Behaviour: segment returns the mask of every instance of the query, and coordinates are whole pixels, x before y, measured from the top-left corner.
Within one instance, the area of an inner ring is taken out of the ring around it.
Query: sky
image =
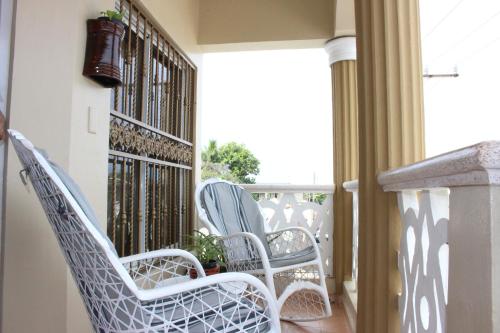
[[[205,54],[203,61],[203,94],[201,118],[202,129],[201,134],[202,146],[206,146],[210,139],[216,139],[220,144],[233,141],[245,144],[261,162],[261,172],[256,178],[258,183],[331,184],[333,179],[332,154],[331,80],[327,54],[323,49],[300,50],[259,51]],[[424,98],[426,153],[429,157],[487,140],[500,140],[500,0],[420,0],[421,14],[422,59],[424,71],[429,74],[442,74],[459,73],[458,78],[424,78]]]
[[[430,73],[453,73],[456,67],[459,78],[442,78],[424,79],[424,90],[426,145],[427,156],[432,156],[487,140],[500,140],[500,0],[420,0],[423,59],[423,67]]]
[[[326,52],[322,49],[290,50],[217,53],[204,55],[202,83],[203,94],[201,128],[202,144],[205,148],[211,138],[221,144],[233,141],[245,144],[261,162],[260,173],[256,178],[258,183],[331,184],[333,178],[331,94],[331,76]]]

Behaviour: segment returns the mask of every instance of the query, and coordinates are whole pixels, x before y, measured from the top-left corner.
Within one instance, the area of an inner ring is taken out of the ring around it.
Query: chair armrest
[[[220,243],[224,250],[224,253],[226,264],[228,271],[250,271],[258,269],[270,269],[270,265],[267,253],[264,246],[259,238],[254,234],[246,232],[242,232],[238,233],[235,233],[228,236],[220,236]]]
[[[204,304],[204,308],[211,308],[211,313],[216,312],[221,312],[223,307],[222,302],[230,302],[237,303],[246,310],[253,313],[246,316],[251,319],[255,315],[256,321],[263,323],[268,322],[271,326],[271,332],[280,332],[279,314],[277,302],[270,292],[262,282],[256,278],[248,274],[238,273],[224,273],[200,278],[171,286],[149,290],[137,290],[136,295],[146,308],[151,307],[151,313],[159,313],[159,321],[165,312],[175,312],[177,307],[184,312],[183,318],[195,317],[199,320],[204,320],[204,315],[197,313],[189,313],[193,307],[187,307],[184,302],[192,297]],[[203,298],[203,293],[209,290],[217,293],[217,299],[222,303],[214,307],[209,306]],[[223,320],[231,321],[229,317]]]
[[[120,260],[139,289],[153,289],[187,280],[189,279],[189,269],[195,268],[199,277],[204,277],[205,273],[199,261],[190,253],[186,251],[178,249],[163,249],[161,250],[153,251],[121,258]]]
[[[312,246],[319,256],[319,250],[318,245],[313,235],[306,229],[302,227],[288,227],[290,228],[281,229],[270,233],[266,233],[266,237],[273,256],[290,253],[298,252]]]

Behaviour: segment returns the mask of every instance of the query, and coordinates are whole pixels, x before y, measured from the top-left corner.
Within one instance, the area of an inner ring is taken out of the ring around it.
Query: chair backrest
[[[239,232],[249,232],[255,234],[262,242],[269,256],[271,252],[266,239],[264,220],[259,207],[252,195],[241,187],[226,181],[222,181],[217,179],[210,179],[200,184],[196,192],[196,200],[201,219],[205,223],[211,223],[207,227],[212,231],[215,229],[219,235],[230,235]]]
[[[140,331],[144,326],[144,322],[147,315],[143,313],[140,302],[135,295],[137,287],[119,260],[114,250],[110,248],[110,243],[106,236],[99,230],[96,221],[90,222],[88,208],[83,208],[79,203],[83,199],[74,197],[74,187],[71,192],[65,184],[70,178],[63,180],[54,169],[53,164],[41,153],[21,134],[14,130],[9,130],[10,137],[17,154],[24,167],[23,171],[29,178],[46,214],[81,294],[93,326],[96,332]]]

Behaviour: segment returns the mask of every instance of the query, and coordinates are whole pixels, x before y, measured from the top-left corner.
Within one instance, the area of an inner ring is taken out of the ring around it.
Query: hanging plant
[[[119,12],[112,10],[108,10],[106,11],[101,11],[101,17],[98,19],[105,19],[110,20],[114,22],[119,22],[123,24],[123,14],[120,12]]]
[[[98,83],[104,87],[109,88],[115,87],[121,85],[122,81],[120,63],[121,65],[121,45],[123,40],[125,29],[125,25],[122,20],[124,15],[119,12],[111,10],[101,12],[100,18],[87,20],[87,40],[83,75]]]

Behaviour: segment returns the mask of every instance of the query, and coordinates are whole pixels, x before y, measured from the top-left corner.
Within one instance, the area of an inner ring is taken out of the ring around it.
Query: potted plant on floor
[[[188,244],[187,250],[194,254],[200,262],[207,276],[219,273],[222,265],[224,268],[224,256],[223,249],[219,243],[217,236],[211,235],[207,235],[197,230],[195,230],[193,234],[188,236]],[[197,278],[197,273],[196,269],[192,268],[189,273],[191,278],[193,279]]]
[[[83,74],[94,81],[107,88],[114,87],[122,83],[121,70],[120,66],[122,57],[121,53],[122,41],[124,37],[125,29],[125,25],[122,21],[123,17],[122,13],[112,10],[102,11],[100,18],[87,20],[87,41]]]

